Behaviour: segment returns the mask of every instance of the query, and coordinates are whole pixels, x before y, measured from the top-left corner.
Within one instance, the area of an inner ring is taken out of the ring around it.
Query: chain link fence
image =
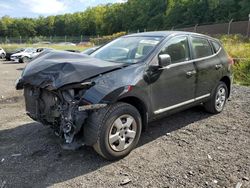
[[[183,28],[177,29],[179,28],[173,28],[173,30],[189,31],[194,32],[202,33],[210,35],[214,35],[229,34],[227,35],[234,34],[238,34],[249,37],[250,33],[250,20],[248,21],[243,21],[233,22],[233,20],[231,20],[227,23],[224,23],[208,25],[202,25],[196,24],[195,26]]]
[[[228,23],[208,24],[196,24],[191,26],[185,27],[174,26],[168,29],[168,30],[185,31],[190,32],[194,32],[201,33],[209,35],[230,35],[239,34],[243,36],[250,37],[250,20],[248,21],[240,21],[234,22],[233,19],[228,22]],[[148,31],[152,31],[151,30],[143,29],[138,30],[140,29],[132,31],[130,30],[129,29],[128,33],[136,33]]]
[[[197,24],[193,26],[184,28],[172,27],[170,30],[188,31],[193,32],[201,33],[210,35],[233,34],[239,34],[245,36],[250,37],[250,20],[248,21],[239,21],[235,22],[231,19],[228,23],[224,23],[205,25],[201,25]],[[19,44],[28,43],[32,44],[37,43],[42,43],[46,44],[53,43],[67,43],[69,42],[77,44],[83,44],[90,41],[91,37],[93,39],[97,39],[101,37],[102,36],[86,36],[83,35],[79,36],[46,36],[24,37],[21,36],[17,37],[0,37],[0,43],[12,43]],[[149,31],[145,29],[138,30],[136,31],[127,31],[127,33],[131,33],[144,32]]]
[[[46,44],[51,43],[67,43],[67,42],[79,44],[80,43],[90,42],[90,38],[94,38],[98,36],[86,36],[80,35],[82,36],[44,36],[26,37],[21,37],[23,36],[15,37],[0,37],[0,43],[10,43],[21,44],[28,43],[32,44],[37,43],[42,43]]]

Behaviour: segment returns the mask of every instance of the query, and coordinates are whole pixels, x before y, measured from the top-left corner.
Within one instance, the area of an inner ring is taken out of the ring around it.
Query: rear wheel
[[[92,140],[93,144],[90,144],[94,147],[95,151],[105,158],[109,160],[116,160],[124,157],[130,153],[134,149],[138,142],[141,132],[142,127],[141,118],[139,113],[135,107],[129,104],[125,103],[118,103],[105,108],[100,110],[100,112],[93,113],[89,119],[84,131],[85,133],[85,139],[88,141]]]
[[[222,112],[226,103],[226,102],[228,95],[228,89],[225,83],[223,82],[219,82],[219,83],[214,91],[210,100],[204,104],[205,109],[209,112],[215,114]]]

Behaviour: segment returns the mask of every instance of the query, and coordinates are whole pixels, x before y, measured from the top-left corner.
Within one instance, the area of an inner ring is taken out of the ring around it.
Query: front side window
[[[188,38],[185,36],[180,36],[182,37],[177,37],[170,40],[161,51],[160,54],[168,54],[171,58],[171,62],[174,63],[178,63],[190,60],[190,54],[188,42]]]
[[[193,51],[194,59],[201,58],[213,55],[213,52],[211,47],[207,39],[200,38],[196,37],[191,37],[191,43]]]
[[[150,37],[138,36],[136,37],[133,36],[129,37],[125,37],[119,38],[100,48],[92,53],[90,56],[107,61],[113,62],[124,63],[135,63],[139,62],[149,55],[152,52],[162,39],[162,37]]]

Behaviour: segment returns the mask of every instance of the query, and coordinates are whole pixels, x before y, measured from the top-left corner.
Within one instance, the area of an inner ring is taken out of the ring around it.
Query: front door
[[[190,57],[190,50],[187,36],[177,36],[167,41],[165,45],[157,56],[161,54],[166,54],[170,55],[171,59],[171,64],[157,71],[161,71],[159,78],[155,82],[151,84],[151,100],[153,106],[154,114],[160,114],[167,111],[174,109],[192,102],[195,97],[195,92],[196,72],[195,67]]]

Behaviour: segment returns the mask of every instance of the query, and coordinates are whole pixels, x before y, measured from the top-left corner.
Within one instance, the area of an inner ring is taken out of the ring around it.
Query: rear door
[[[151,84],[151,98],[153,106],[154,114],[160,114],[179,107],[183,106],[183,105],[191,103],[194,97],[195,93],[195,82],[196,78],[195,74],[196,74],[195,68],[190,56],[190,50],[188,40],[188,36],[178,36],[173,38],[166,42],[165,46],[161,50],[155,59],[158,59],[159,54],[166,54],[170,55],[172,61],[170,65],[159,70],[159,78],[155,82]]]
[[[219,57],[217,56],[218,52],[214,52],[209,40],[206,38],[195,36],[190,36],[190,41],[194,63],[196,67],[197,75],[197,80],[195,96],[197,98],[201,97],[201,98],[209,96],[209,94],[211,94],[212,89],[216,86],[218,82],[221,77],[222,71],[222,65]]]

